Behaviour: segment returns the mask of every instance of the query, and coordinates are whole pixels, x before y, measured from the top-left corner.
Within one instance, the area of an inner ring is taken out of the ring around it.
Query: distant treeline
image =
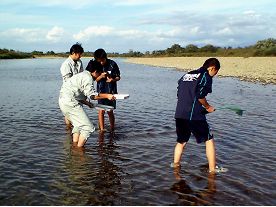
[[[242,48],[242,47],[235,48],[229,47],[220,47],[209,44],[202,47],[197,47],[196,45],[190,44],[182,48],[179,44],[175,44],[168,48],[164,50],[160,50],[148,51],[144,53],[138,51],[130,50],[126,53],[107,53],[111,57],[163,57],[189,57],[212,56],[235,57],[246,57],[269,56],[276,56],[276,39],[272,38],[267,39],[258,41],[255,45],[250,46]],[[5,49],[0,49],[0,59],[9,59],[28,58],[45,57],[49,56],[54,57],[67,57],[69,54],[69,52],[61,53],[56,53],[53,51],[49,51],[45,53],[40,51],[34,51],[29,53]],[[94,54],[91,52],[84,52],[83,57],[90,57]]]
[[[0,59],[14,59],[29,58],[33,56],[29,53],[16,51],[12,50],[4,49],[0,49]]]

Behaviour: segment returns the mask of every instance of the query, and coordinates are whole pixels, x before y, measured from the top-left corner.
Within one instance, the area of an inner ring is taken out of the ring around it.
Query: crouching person
[[[101,99],[103,98],[111,100],[115,99],[113,95],[104,93],[98,94],[95,89],[93,83],[96,78],[101,75],[102,71],[102,67],[99,62],[93,61],[88,69],[87,67],[85,71],[77,74],[73,76],[65,82],[63,84],[60,91],[59,101],[59,105],[62,112],[65,117],[72,123],[73,127],[72,131],[73,139],[73,143],[79,147],[83,147],[91,133],[95,131],[95,127],[94,126],[85,112],[82,105],[86,105],[91,108],[93,104],[89,102],[89,98],[93,100],[96,99]]]

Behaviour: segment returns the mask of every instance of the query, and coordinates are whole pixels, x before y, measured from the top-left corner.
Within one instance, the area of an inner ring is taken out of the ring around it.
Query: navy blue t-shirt
[[[108,79],[104,78],[106,79],[102,79],[98,82],[97,83],[97,92],[100,93],[104,93],[117,94],[117,81],[108,83],[105,81]],[[103,72],[105,72],[107,73],[109,77],[113,78],[120,77],[120,71],[118,66],[115,61],[114,61],[110,59],[105,60],[107,61],[105,65],[103,67]]]
[[[205,109],[198,100],[199,99],[204,98],[207,94],[212,92],[212,78],[209,74],[206,68],[200,68],[190,72],[184,75],[179,79],[178,84],[177,98],[178,98],[175,115],[175,118],[179,118],[189,120],[206,120],[206,115],[201,112]]]

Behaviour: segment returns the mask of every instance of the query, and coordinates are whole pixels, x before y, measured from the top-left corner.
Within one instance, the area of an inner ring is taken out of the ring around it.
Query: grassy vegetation
[[[214,46],[209,44],[202,47],[197,47],[196,45],[190,44],[184,47],[180,46],[179,44],[175,44],[168,48],[164,50],[156,50],[152,52],[148,51],[144,53],[137,51],[129,50],[129,53],[108,53],[109,57],[200,57],[204,56],[233,57],[245,57],[276,56],[276,39],[272,38],[270,38],[263,40],[259,41],[254,45],[242,48],[242,47],[235,48],[229,47],[223,47]],[[4,49],[0,49],[0,59],[30,58],[43,57],[66,57],[70,54],[68,52],[60,53],[56,53],[53,51],[49,51],[45,53],[40,51],[34,51],[30,53],[16,51],[12,50]],[[94,54],[91,52],[85,52],[82,57],[90,57]]]
[[[29,53],[21,52],[12,50],[4,49],[0,49],[0,59],[17,59],[28,58],[32,58],[32,55]]]

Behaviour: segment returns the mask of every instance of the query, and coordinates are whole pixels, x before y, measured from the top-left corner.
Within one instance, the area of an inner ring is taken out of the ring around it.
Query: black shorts
[[[116,100],[103,99],[99,99],[98,102],[98,104],[108,105],[109,106],[113,106],[115,110],[116,108]]]
[[[189,139],[191,135],[192,132],[195,137],[198,144],[199,143],[205,142],[213,138],[213,136],[210,132],[209,126],[206,120],[191,120],[193,121],[182,119],[176,118],[176,128],[177,138],[177,142],[180,143],[188,142]]]

